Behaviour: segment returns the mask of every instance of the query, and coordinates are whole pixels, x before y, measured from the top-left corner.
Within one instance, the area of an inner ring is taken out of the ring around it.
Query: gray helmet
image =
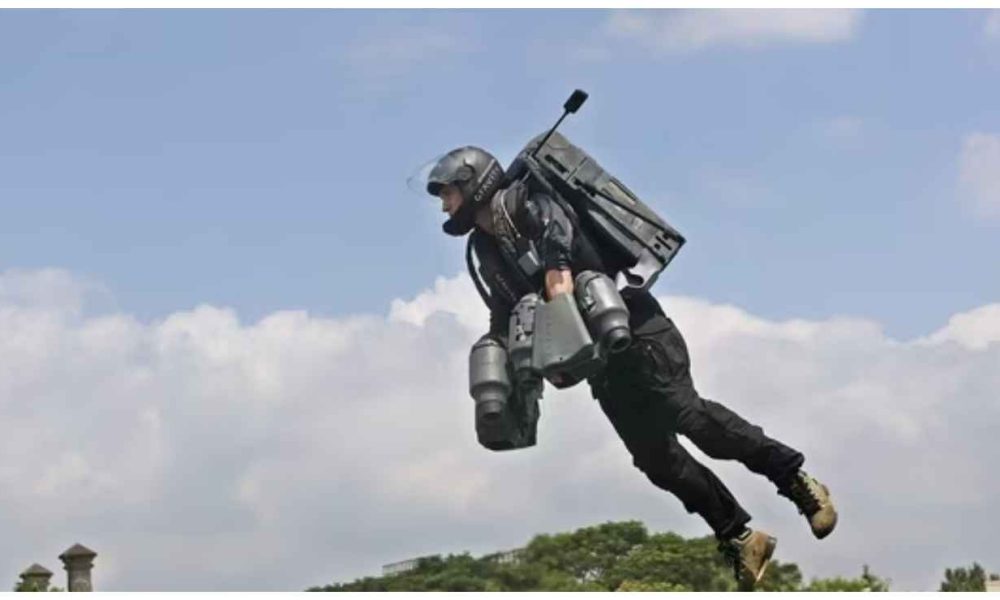
[[[461,193],[463,202],[457,213],[444,223],[443,228],[445,232],[455,236],[467,234],[474,225],[476,209],[484,203],[489,201],[504,182],[504,170],[497,159],[489,153],[477,147],[465,146],[451,151],[438,160],[427,177],[427,193],[437,196],[443,186],[450,184],[455,185]]]

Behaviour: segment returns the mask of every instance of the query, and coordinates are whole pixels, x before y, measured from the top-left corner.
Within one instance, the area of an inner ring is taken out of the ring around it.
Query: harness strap
[[[486,290],[473,263],[473,235],[468,236],[466,248],[466,264],[470,275],[477,290],[487,307],[492,308],[492,299]]]

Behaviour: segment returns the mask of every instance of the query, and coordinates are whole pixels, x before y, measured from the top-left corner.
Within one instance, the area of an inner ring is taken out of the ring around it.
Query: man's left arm
[[[571,266],[574,229],[570,220],[559,204],[548,196],[543,194],[535,194],[532,198],[542,217],[543,228],[540,237],[540,254],[545,271],[544,282],[545,294],[548,301],[562,294],[572,294],[574,290],[574,280]],[[563,384],[558,374],[552,374],[547,377],[553,384],[559,386]]]
[[[558,295],[566,293],[572,294],[574,289],[573,276],[571,267],[574,230],[571,221],[560,205],[546,194],[536,193],[530,196],[525,205],[535,238],[539,243],[540,257],[545,271],[544,284],[546,298],[550,300]]]

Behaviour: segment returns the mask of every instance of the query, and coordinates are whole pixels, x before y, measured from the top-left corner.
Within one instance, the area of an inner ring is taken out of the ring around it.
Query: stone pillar
[[[21,587],[28,591],[48,591],[53,573],[44,567],[35,563],[20,574],[21,580]]]
[[[93,591],[91,574],[95,552],[79,544],[75,544],[59,556],[64,564],[68,579],[67,592],[89,592]]]

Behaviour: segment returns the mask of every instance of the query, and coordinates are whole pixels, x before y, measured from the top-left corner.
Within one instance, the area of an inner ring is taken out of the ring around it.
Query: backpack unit
[[[558,132],[550,131],[546,139],[543,134],[531,140],[510,165],[507,172],[509,180],[525,179],[548,193],[561,205],[580,228],[591,234],[611,263],[623,265],[616,277],[616,285],[624,297],[650,288],[686,240],[679,232],[663,220],[616,178],[603,169],[593,158]]]

